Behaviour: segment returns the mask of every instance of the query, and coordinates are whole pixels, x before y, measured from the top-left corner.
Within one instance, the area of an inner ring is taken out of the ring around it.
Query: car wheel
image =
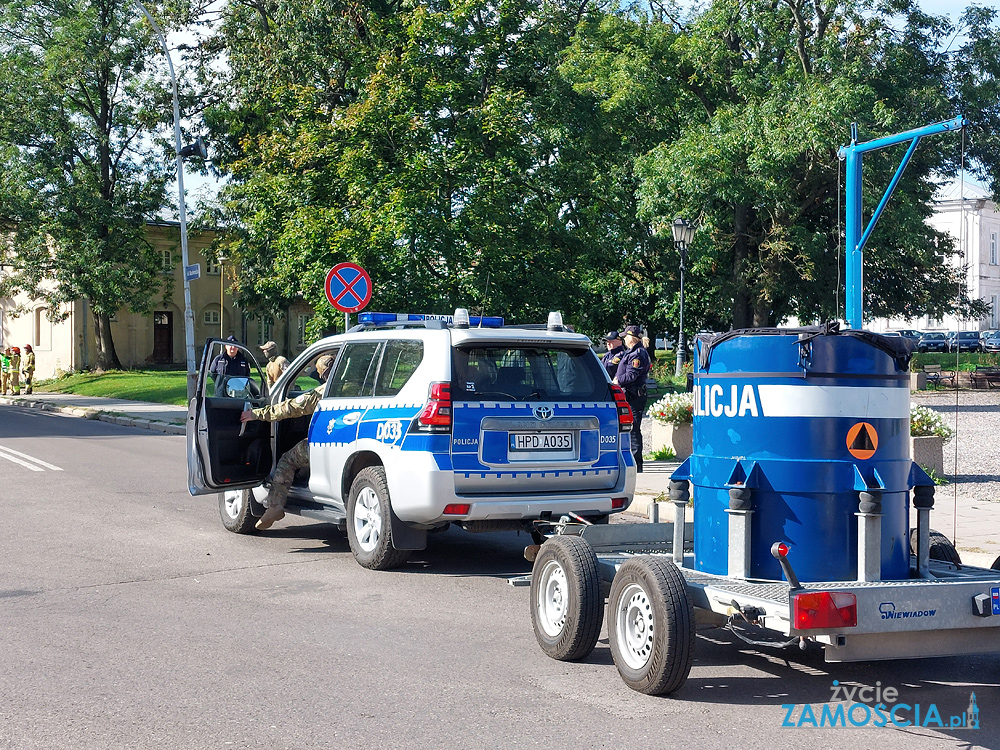
[[[670,693],[681,687],[688,677],[692,665],[695,639],[694,613],[683,576],[673,563],[651,556],[638,556],[625,562],[614,578],[608,600],[607,623],[612,656],[622,679],[632,689],[645,694],[656,695]]]
[[[257,518],[252,515],[249,489],[224,491],[219,493],[219,503],[221,519],[225,528],[233,533],[244,534],[254,534]]]
[[[929,532],[929,558],[935,560],[947,562],[960,566],[962,563],[960,555],[957,550],[948,538],[941,532],[931,529]],[[911,554],[917,555],[917,528],[912,528],[910,534]]]
[[[595,552],[587,542],[577,536],[554,536],[543,544],[533,564],[530,592],[531,619],[537,643],[550,658],[563,661],[579,660],[590,654],[596,645],[601,629],[603,613],[603,601]]]
[[[390,516],[390,500],[384,468],[380,466],[372,466],[364,469],[355,478],[350,491],[347,509],[347,527],[349,544],[357,562],[365,568],[376,570],[387,570],[403,564],[409,558],[410,550],[397,550],[392,546]]]

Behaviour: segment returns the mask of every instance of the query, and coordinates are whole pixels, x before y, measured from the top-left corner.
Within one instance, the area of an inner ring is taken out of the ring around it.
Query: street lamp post
[[[225,271],[225,263],[227,258],[221,254],[218,258],[220,269],[220,338],[225,338],[224,329],[224,293]]]
[[[179,215],[183,271],[184,312],[187,379],[187,397],[188,403],[194,397],[197,379],[194,351],[194,317],[191,302],[190,283],[187,276],[187,269],[189,262],[184,182],[183,157],[198,152],[190,148],[186,149],[182,146],[177,82],[172,61],[165,38],[159,26],[140,0],[133,1],[152,27],[166,57],[172,85],[173,117],[179,202]]]
[[[672,230],[674,243],[678,250],[680,259],[679,321],[678,337],[676,347],[675,376],[681,376],[685,359],[684,325],[683,321],[684,303],[684,274],[686,269],[687,253],[687,246],[693,240],[694,226],[684,218],[676,218],[672,225]]]

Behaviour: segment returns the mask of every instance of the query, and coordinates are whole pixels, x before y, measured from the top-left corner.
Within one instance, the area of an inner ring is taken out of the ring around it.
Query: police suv
[[[629,506],[635,487],[635,467],[628,445],[633,420],[622,389],[610,383],[586,336],[565,330],[558,312],[550,314],[548,326],[503,326],[502,319],[472,318],[461,308],[452,317],[361,313],[360,324],[346,333],[322,339],[298,356],[269,389],[258,365],[255,377],[210,378],[209,363],[230,342],[211,338],[206,344],[196,396],[190,401],[187,430],[189,491],[194,495],[218,492],[223,525],[235,533],[252,534],[267,495],[267,478],[284,452],[308,436],[310,469],[299,471],[284,510],[346,529],[353,555],[364,568],[387,569],[404,563],[411,551],[425,548],[427,532],[455,524],[469,531],[528,530],[537,540],[546,522],[572,513],[598,523]],[[274,422],[239,422],[243,409],[282,401],[321,385],[314,364],[324,355],[335,356],[318,408],[309,416]],[[247,360],[256,366],[252,351],[240,346]]]

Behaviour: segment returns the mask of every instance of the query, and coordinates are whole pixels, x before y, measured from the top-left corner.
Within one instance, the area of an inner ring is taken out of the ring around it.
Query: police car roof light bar
[[[845,200],[846,292],[846,305],[845,316],[850,329],[859,329],[863,328],[863,249],[899,181],[921,137],[962,129],[969,123],[963,115],[921,128],[859,144],[857,140],[857,123],[851,125],[851,143],[839,149],[838,155],[846,161]],[[863,233],[862,228],[862,157],[864,153],[901,143],[910,141],[909,147]]]

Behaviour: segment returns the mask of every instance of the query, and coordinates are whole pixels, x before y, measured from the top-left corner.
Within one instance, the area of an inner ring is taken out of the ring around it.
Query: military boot
[[[285,515],[285,514],[282,508],[276,506],[267,508],[263,516],[259,519],[255,525],[255,528],[259,530],[267,530],[276,522],[282,519]]]

